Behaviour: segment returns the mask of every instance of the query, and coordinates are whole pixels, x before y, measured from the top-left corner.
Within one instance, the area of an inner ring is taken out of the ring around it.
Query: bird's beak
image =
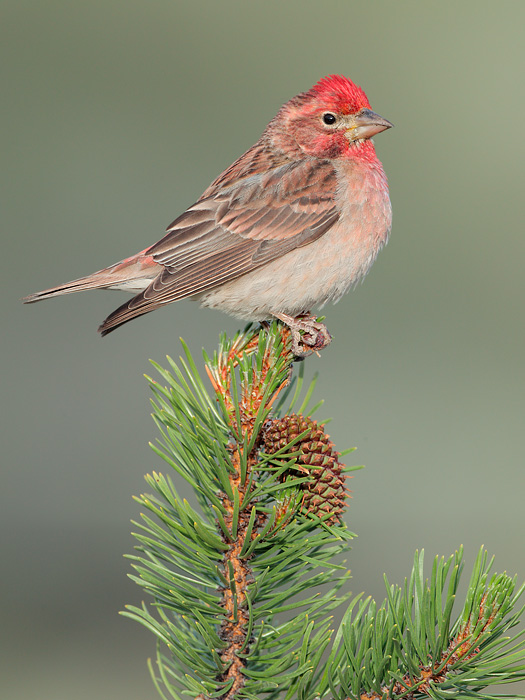
[[[392,123],[369,109],[364,108],[350,117],[349,127],[346,133],[347,138],[351,141],[366,139],[370,138],[379,133],[389,128],[394,127]]]

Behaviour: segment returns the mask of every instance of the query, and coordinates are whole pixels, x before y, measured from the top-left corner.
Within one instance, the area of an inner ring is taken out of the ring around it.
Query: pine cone
[[[296,470],[309,474],[311,479],[299,485],[303,493],[301,510],[314,513],[320,517],[329,512],[332,516],[325,521],[329,524],[340,523],[347,493],[345,486],[346,476],[341,472],[344,466],[338,459],[339,455],[322,426],[309,417],[293,414],[279,419],[267,421],[263,449],[269,454],[273,454],[287,445],[301,434],[308,430],[308,434],[289,448],[292,453],[300,450],[301,454],[297,458],[294,469],[290,469],[282,475],[283,482],[291,475],[297,476]]]

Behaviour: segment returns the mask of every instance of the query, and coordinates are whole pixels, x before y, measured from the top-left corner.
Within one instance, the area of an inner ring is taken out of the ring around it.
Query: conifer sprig
[[[162,437],[153,448],[175,475],[154,472],[145,478],[151,493],[136,499],[144,511],[137,525],[137,553],[131,556],[134,579],[151,599],[150,606],[128,606],[124,614],[146,626],[157,638],[157,658],[149,667],[162,698],[212,698],[364,700],[502,698],[508,696],[486,693],[487,686],[525,679],[525,645],[522,635],[506,636],[524,611],[516,607],[522,591],[507,574],[493,575],[483,549],[476,560],[464,606],[454,620],[453,611],[463,564],[461,550],[448,560],[436,559],[428,582],[423,574],[423,554],[416,553],[413,572],[403,587],[387,585],[387,599],[380,605],[359,595],[352,599],[331,644],[332,612],[350,595],[339,593],[350,574],[340,559],[352,536],[340,518],[346,501],[345,469],[321,422],[310,417],[320,404],[310,407],[314,383],[305,388],[302,371],[291,381],[293,359],[288,332],[276,322],[261,332],[249,327],[230,340],[224,336],[212,357],[205,356],[205,371],[211,383],[211,395],[187,347],[177,363],[168,358],[169,370],[155,365],[163,383],[149,379],[154,394],[153,415]],[[194,494],[191,502],[181,497],[174,480],[185,481]]]
[[[487,686],[525,680],[525,646],[522,632],[513,636],[503,636],[519,622],[523,609],[514,609],[525,588],[516,589],[515,580],[504,574],[490,574],[492,559],[489,563],[483,547],[477,557],[468,587],[467,597],[462,610],[452,623],[452,614],[463,565],[461,549],[447,560],[435,557],[430,580],[424,578],[422,553],[416,552],[412,574],[402,587],[390,585],[386,579],[387,599],[378,607],[372,599],[355,599],[346,612],[335,640],[325,677],[335,700],[382,700],[432,698],[436,700],[457,700],[476,697],[490,700],[507,696],[483,692]]]
[[[155,365],[166,386],[150,380],[154,395],[154,418],[163,436],[153,448],[193,489],[197,500],[195,507],[180,497],[170,477],[154,472],[146,481],[155,494],[136,499],[146,511],[137,525],[138,553],[131,557],[135,571],[132,577],[152,597],[156,615],[146,606],[129,606],[124,614],[145,624],[158,638],[157,670],[151,667],[159,693],[178,699],[182,695],[230,698],[293,695],[313,699],[320,674],[319,661],[330,640],[330,612],[342,602],[337,592],[349,575],[345,567],[334,562],[352,535],[341,525],[327,527],[316,514],[302,515],[294,492],[307,477],[282,482],[280,476],[297,459],[292,447],[286,444],[279,459],[261,452],[265,424],[294,393],[290,380],[293,360],[288,331],[275,323],[263,333],[248,329],[231,340],[223,337],[217,353],[205,359],[205,369],[215,393],[210,396],[187,348],[177,364],[169,359],[170,372]],[[307,391],[301,407],[306,411],[311,392]],[[297,391],[291,404],[299,402],[302,391]]]

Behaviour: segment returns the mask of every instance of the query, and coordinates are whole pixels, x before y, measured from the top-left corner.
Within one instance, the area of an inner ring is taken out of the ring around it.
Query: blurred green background
[[[95,0],[88,2],[4,0],[2,7],[2,197],[3,201],[2,310],[3,440],[1,506],[2,697],[12,699],[71,700],[156,698],[144,662],[154,651],[153,636],[116,612],[143,597],[126,576],[130,566],[121,556],[132,549],[129,520],[139,514],[130,496],[143,490],[143,473],[165,467],[146,445],[157,433],[149,416],[148,359],[178,354],[182,335],[198,357],[202,346],[212,350],[222,329],[233,333],[237,321],[186,301],[133,322],[103,341],[95,334],[98,323],[127,297],[124,293],[102,292],[70,296],[27,308],[17,300],[24,295],[99,269],[156,242],[172,219],[196,199],[214,177],[252,144],[282,103],[329,73],[345,73],[364,87],[375,110],[395,123],[395,129],[378,136],[375,143],[389,178],[394,211],[393,235],[363,286],[326,311],[334,345],[307,363],[309,373],[321,372],[316,396],[327,398],[323,415],[335,417],[329,431],[339,447],[358,446],[352,461],[368,466],[353,479],[348,524],[359,534],[349,558],[355,590],[383,597],[382,573],[399,582],[409,572],[415,548],[448,555],[463,542],[470,565],[481,543],[497,556],[496,568],[525,578],[524,444],[524,136],[525,3],[520,0],[406,1],[247,1]]]

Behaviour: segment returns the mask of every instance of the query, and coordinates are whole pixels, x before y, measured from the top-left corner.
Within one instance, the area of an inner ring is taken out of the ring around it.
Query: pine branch
[[[412,575],[403,588],[387,584],[387,598],[379,607],[370,599],[352,604],[346,612],[337,636],[324,681],[331,689],[336,700],[373,700],[433,698],[443,700],[478,697],[490,700],[506,696],[482,693],[487,686],[525,680],[525,655],[524,632],[511,637],[504,636],[508,630],[517,625],[524,609],[514,610],[525,586],[516,591],[515,580],[504,574],[488,576],[493,561],[487,562],[487,553],[481,548],[469,584],[467,598],[459,617],[451,624],[452,612],[463,566],[461,550],[447,560],[435,558],[430,581],[423,579],[423,552],[416,553]]]
[[[248,329],[231,340],[223,338],[217,353],[205,359],[205,368],[216,396],[210,398],[187,347],[178,365],[169,359],[170,373],[155,365],[167,386],[150,381],[155,395],[153,416],[162,434],[162,442],[153,449],[193,487],[199,508],[181,500],[169,477],[155,473],[146,480],[157,495],[136,499],[155,519],[143,513],[137,536],[139,554],[131,557],[136,572],[132,577],[155,600],[156,616],[144,605],[140,608],[129,606],[124,614],[145,624],[159,639],[155,682],[160,692],[179,699],[181,693],[202,697],[275,697],[285,694],[314,698],[320,658],[330,639],[330,613],[343,601],[337,593],[349,575],[344,567],[333,562],[352,536],[339,519],[346,495],[342,466],[321,425],[308,420],[304,429],[270,444],[267,439],[293,390],[291,341],[285,327],[275,324],[263,334]],[[336,470],[337,489],[321,480],[330,463]],[[288,413],[299,402],[302,392],[301,374]],[[299,409],[306,412],[312,391],[307,391]]]
[[[368,700],[485,698],[491,700],[505,696],[484,692],[488,686],[525,679],[525,644],[522,635],[504,636],[518,623],[524,608],[515,610],[522,592],[506,574],[490,576],[486,552],[479,552],[464,605],[454,622],[453,611],[463,565],[461,550],[448,560],[436,558],[429,581],[423,574],[423,554],[416,553],[412,574],[403,587],[387,585],[387,599],[380,605],[360,595],[351,599],[332,643],[332,613],[350,594],[339,593],[350,575],[344,563],[336,564],[353,538],[341,519],[348,500],[347,473],[360,467],[345,468],[322,423],[310,418],[322,402],[310,407],[315,381],[305,388],[302,371],[292,380],[293,356],[287,329],[275,323],[260,332],[249,327],[231,340],[223,337],[215,355],[205,358],[205,372],[214,392],[210,395],[187,346],[177,364],[168,357],[169,371],[155,364],[164,384],[149,379],[154,394],[153,415],[162,437],[152,448],[193,491],[195,503],[181,498],[170,476],[154,472],[145,478],[152,493],[136,499],[145,511],[136,525],[137,553],[131,556],[135,580],[152,599],[151,605],[128,606],[124,614],[146,626],[157,638],[157,659],[149,666],[157,689],[163,698],[236,698]]]

